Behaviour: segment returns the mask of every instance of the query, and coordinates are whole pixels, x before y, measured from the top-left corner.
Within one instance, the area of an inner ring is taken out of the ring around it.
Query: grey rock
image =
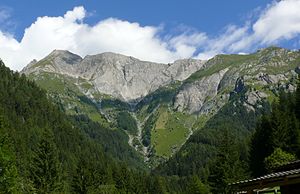
[[[205,77],[190,84],[185,85],[179,92],[176,96],[175,99],[174,105],[175,109],[179,110],[180,111],[186,111],[190,113],[195,113],[200,111],[206,101],[210,98],[214,98],[218,93],[218,87],[224,75],[228,70],[228,68],[227,68],[209,76]]]
[[[37,74],[42,71],[55,73],[69,76],[75,78],[81,78],[92,84],[97,92],[109,95],[127,102],[131,102],[138,101],[148,94],[156,90],[160,87],[167,85],[175,81],[182,81],[188,78],[193,73],[202,68],[205,62],[206,61],[191,59],[178,60],[171,64],[151,63],[153,62],[142,61],[135,58],[109,52],[96,55],[87,56],[83,59],[79,56],[67,51],[55,50],[50,55],[33,65],[29,65],[21,71],[26,74]]]

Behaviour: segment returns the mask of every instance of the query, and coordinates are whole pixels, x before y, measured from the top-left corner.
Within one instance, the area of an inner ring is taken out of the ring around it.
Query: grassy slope
[[[162,107],[159,111],[159,116],[156,122],[154,127],[151,132],[152,144],[154,146],[157,156],[168,157],[180,148],[180,147],[185,141],[188,137],[190,132],[191,125],[194,121],[194,116],[186,115],[182,113],[170,111],[166,107]]]
[[[98,122],[102,124],[107,122],[105,118],[101,115],[95,103],[94,103],[83,94],[78,88],[75,84],[77,80],[73,78],[67,77],[52,73],[42,73],[37,77],[33,77],[33,75],[30,75],[30,78],[35,80],[38,85],[49,92],[49,93],[58,103],[63,105],[63,109],[65,110],[67,114],[72,115],[85,114],[93,121]],[[92,86],[90,84],[85,82],[81,82],[81,86],[85,89],[90,89],[88,88]]]

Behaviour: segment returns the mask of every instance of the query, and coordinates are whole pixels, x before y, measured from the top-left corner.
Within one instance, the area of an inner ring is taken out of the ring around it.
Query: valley
[[[103,59],[108,56],[115,57],[112,53],[87,57],[91,61],[97,61],[90,66],[93,70],[84,70],[79,65],[83,59],[66,51],[56,51],[40,61],[35,61],[27,66],[22,72],[12,72],[1,63],[0,73],[3,78],[0,82],[0,86],[4,92],[0,94],[0,130],[3,135],[0,145],[5,151],[4,156],[9,156],[9,163],[5,162],[7,158],[0,158],[6,169],[11,168],[16,170],[6,172],[15,182],[4,182],[9,185],[15,185],[15,192],[30,193],[36,188],[40,190],[55,189],[69,193],[91,192],[102,193],[191,193],[200,190],[204,193],[218,193],[222,191],[230,191],[229,183],[254,176],[258,176],[269,171],[263,164],[265,159],[279,153],[290,157],[280,159],[284,163],[296,158],[298,151],[298,113],[295,108],[299,106],[299,68],[300,52],[276,47],[269,47],[248,55],[219,55],[207,61],[198,61],[194,59],[181,60],[186,68],[190,66],[193,70],[182,69],[182,63],[176,74],[177,78],[155,78],[154,85],[134,73],[130,74],[135,83],[146,84],[147,91],[137,98],[129,99],[132,86],[124,77],[112,76],[107,77],[105,71],[95,70],[112,66],[114,75],[121,73],[134,61],[137,68],[140,64],[139,60],[119,55],[114,59]],[[101,83],[115,84],[113,93],[105,93]],[[54,174],[49,178],[47,173],[52,172],[44,163],[50,161]],[[144,76],[152,73],[152,68],[148,69],[143,66]],[[39,176],[49,180],[40,186]],[[266,139],[269,143],[264,145],[260,138]],[[288,119],[284,119],[287,114],[295,115]],[[93,72],[92,76],[85,76],[89,71]],[[50,187],[51,181],[59,185]],[[141,62],[148,67],[151,62]],[[174,68],[172,64],[167,64],[167,68]],[[169,80],[161,82],[159,86],[157,80]],[[264,153],[259,147],[266,147]],[[125,65],[118,60],[124,61],[129,63]],[[51,152],[51,157],[43,157]],[[39,173],[41,168],[46,173]],[[278,133],[286,134],[278,137]],[[260,171],[255,169],[259,165]]]

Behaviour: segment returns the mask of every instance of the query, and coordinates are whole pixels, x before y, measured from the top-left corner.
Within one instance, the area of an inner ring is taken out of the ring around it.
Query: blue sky
[[[54,49],[64,49],[69,50],[82,56],[110,51],[133,56],[145,60],[160,62],[171,62],[180,58],[191,58],[207,59],[217,54],[224,53],[247,53],[252,52],[259,48],[274,45],[295,49],[299,48],[300,20],[300,0],[275,1],[271,0],[229,0],[225,1],[219,0],[202,1],[198,0],[154,0],[148,1],[144,0],[124,0],[96,1],[89,0],[81,1],[77,0],[73,1],[62,0],[58,1],[47,1],[29,0],[25,1],[9,0],[1,0],[0,5],[0,56],[12,69],[19,70],[34,58],[39,59],[43,58]]]
[[[163,24],[167,26],[168,30],[176,30],[177,25],[185,25],[198,30],[207,32],[213,36],[218,33],[226,26],[230,24],[242,25],[245,21],[254,10],[264,8],[267,4],[273,2],[270,0],[249,0],[251,1],[231,0],[226,1],[218,0],[209,0],[205,1],[197,0],[129,0],[87,0],[83,1],[77,0],[73,1],[67,0],[52,1],[46,0],[28,0],[24,1],[16,0],[1,0],[0,7],[5,7],[10,9],[11,18],[15,24],[14,29],[10,29],[18,39],[22,38],[25,28],[29,26],[40,16],[62,16],[67,11],[72,9],[76,6],[83,6],[93,15],[86,18],[86,22],[92,25],[105,18],[113,17],[132,22],[137,22],[143,25],[157,26]]]

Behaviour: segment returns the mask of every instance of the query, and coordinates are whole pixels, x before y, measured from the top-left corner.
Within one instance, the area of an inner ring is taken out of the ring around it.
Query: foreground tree
[[[239,144],[237,139],[232,134],[231,130],[225,128],[222,134],[223,138],[219,146],[217,155],[215,159],[210,166],[210,174],[208,178],[209,184],[210,184],[212,193],[216,193],[220,194],[226,193],[230,193],[228,184],[233,182],[237,180],[243,179],[247,177],[247,168],[246,161],[241,160],[241,154],[239,151]]]
[[[38,144],[37,148],[33,153],[33,157],[31,161],[30,178],[33,183],[34,187],[37,191],[37,193],[52,193],[60,191],[62,189],[61,176],[61,169],[60,164],[58,160],[58,155],[54,141],[53,134],[49,129],[45,129],[41,139]]]
[[[192,177],[188,186],[188,188],[187,193],[190,194],[208,194],[209,192],[208,188],[202,183],[198,176],[197,177],[196,175]]]
[[[265,167],[269,173],[270,172],[271,172],[277,168],[292,161],[296,160],[296,156],[293,154],[291,154],[282,150],[281,148],[276,148],[272,154],[270,156],[266,157],[264,161]]]
[[[0,112],[0,193],[9,193],[7,194],[14,193],[19,193],[18,182],[18,174],[15,162],[15,158],[10,145],[8,136],[5,130],[5,126],[4,119]]]

